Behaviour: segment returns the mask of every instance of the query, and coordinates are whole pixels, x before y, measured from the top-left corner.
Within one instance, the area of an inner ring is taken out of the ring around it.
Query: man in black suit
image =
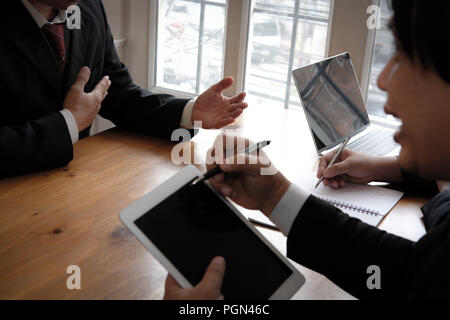
[[[361,299],[416,299],[421,298],[450,299],[450,190],[443,190],[422,208],[427,233],[417,243],[386,232],[351,217],[324,201],[317,198],[291,183],[279,172],[274,175],[261,175],[261,169],[267,161],[254,165],[256,159],[248,159],[243,165],[235,157],[234,161],[221,161],[220,167],[225,173],[209,180],[216,190],[245,208],[260,210],[272,220],[287,237],[287,256],[301,264],[324,275],[348,292]],[[393,137],[402,146],[398,157],[373,157],[346,150],[336,164],[326,168],[334,154],[328,154],[320,159],[318,177],[324,177],[324,184],[337,188],[345,185],[346,181],[365,183],[372,181],[383,181],[403,184],[408,190],[413,186],[428,193],[437,191],[435,180],[450,181],[450,125],[450,64],[445,50],[449,37],[436,30],[448,30],[450,26],[450,3],[444,0],[438,4],[423,0],[392,0],[394,14],[392,21],[397,50],[378,78],[378,87],[389,94],[384,111],[402,120],[402,124]],[[215,258],[209,266],[202,281],[193,288],[182,289],[172,277],[167,277],[165,297],[169,299],[221,299],[221,285],[225,269],[225,259]],[[376,275],[372,270],[378,273],[374,282],[371,276]]]
[[[202,121],[202,128],[220,128],[234,121],[248,105],[243,102],[245,92],[233,98],[225,98],[221,92],[232,85],[233,79],[228,77],[214,85],[195,100],[179,99],[163,94],[154,94],[137,86],[133,83],[129,73],[118,57],[101,0],[70,1],[66,0],[15,0],[2,2],[3,14],[0,24],[0,96],[2,100],[0,123],[0,177],[66,165],[73,157],[73,145],[80,138],[88,136],[91,124],[98,113],[118,126],[170,139],[172,132],[181,126],[191,128],[194,121]],[[81,29],[68,29],[66,22],[66,8],[77,3],[81,14]]]

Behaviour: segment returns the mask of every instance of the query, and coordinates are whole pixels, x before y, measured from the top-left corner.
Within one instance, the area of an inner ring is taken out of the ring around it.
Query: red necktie
[[[42,27],[42,30],[46,36],[54,51],[56,55],[61,74],[65,73],[64,72],[65,64],[65,53],[64,32],[64,28],[63,24],[47,24]]]

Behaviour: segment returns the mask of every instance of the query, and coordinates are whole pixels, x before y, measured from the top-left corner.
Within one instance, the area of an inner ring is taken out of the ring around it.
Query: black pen
[[[205,173],[204,175],[200,176],[193,181],[192,184],[193,185],[206,180],[222,172],[220,166],[217,166]],[[267,140],[265,140],[252,145],[244,150],[244,153],[249,154],[254,153],[252,152],[257,152],[263,148],[271,143],[271,141]]]

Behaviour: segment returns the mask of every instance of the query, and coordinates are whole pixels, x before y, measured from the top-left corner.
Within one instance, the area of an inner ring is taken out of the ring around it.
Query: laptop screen
[[[352,136],[362,131],[365,127],[369,125],[369,119],[356,75],[348,53],[346,53],[297,69],[293,71],[293,76],[318,152],[324,151],[337,145],[344,141],[347,137]]]

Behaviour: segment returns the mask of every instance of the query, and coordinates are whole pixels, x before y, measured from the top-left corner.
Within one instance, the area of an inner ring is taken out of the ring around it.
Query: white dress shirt
[[[304,204],[310,195],[302,189],[294,184],[291,184],[289,188],[274,209],[269,217],[270,220],[281,230],[284,235],[288,235],[292,225]]]
[[[34,6],[30,4],[28,0],[21,0],[24,5],[39,27],[40,28],[47,24],[57,24],[64,23],[67,18],[66,14],[66,10],[58,10],[58,14],[56,16],[52,21],[48,21],[44,18],[41,15],[38,11]],[[79,136],[79,132],[77,124],[75,119],[72,113],[69,109],[65,108],[59,112],[64,116],[70,135],[72,144],[75,144],[78,140]],[[193,128],[193,124],[191,120],[192,113],[195,100],[188,101],[183,110],[180,126],[191,129]]]

